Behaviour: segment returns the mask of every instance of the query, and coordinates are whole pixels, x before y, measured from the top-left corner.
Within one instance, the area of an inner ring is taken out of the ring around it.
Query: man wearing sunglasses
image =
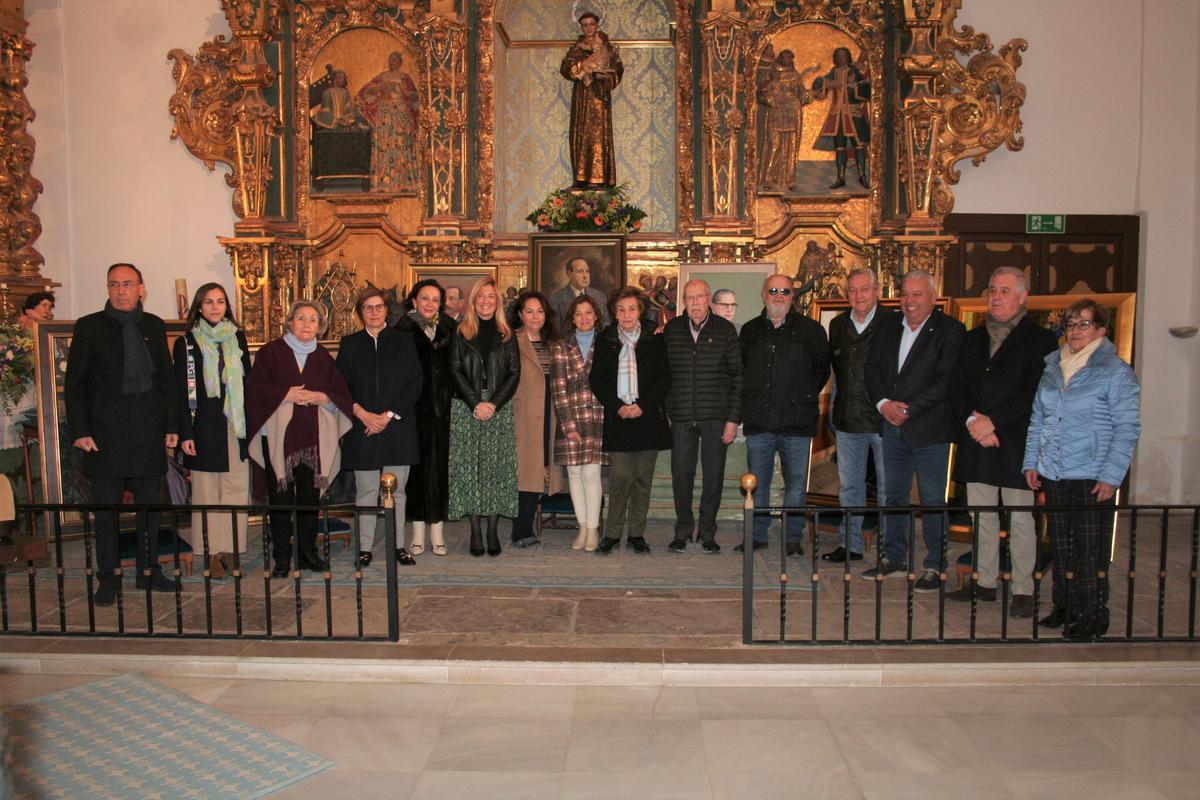
[[[805,505],[811,442],[817,428],[819,413],[818,397],[830,374],[830,353],[825,331],[817,322],[792,310],[792,278],[774,274],[765,280],[762,291],[763,313],[744,325],[739,336],[744,368],[742,408],[747,447],[747,468],[758,478],[753,500],[757,509],[769,507],[775,460],[779,456],[785,488],[783,500],[784,508],[797,508]],[[802,514],[789,514],[786,523],[786,555],[801,555],[805,520]],[[756,513],[753,525],[753,548],[766,548],[771,517],[765,513]],[[734,548],[741,553],[744,543]]]

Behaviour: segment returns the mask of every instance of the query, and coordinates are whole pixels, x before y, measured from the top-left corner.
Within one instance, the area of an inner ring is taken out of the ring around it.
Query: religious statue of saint
[[[355,101],[359,112],[372,128],[371,157],[371,191],[386,192],[417,188],[419,181],[419,164],[417,152],[419,93],[411,76],[401,69],[403,58],[401,52],[392,52],[388,58],[388,69],[378,74],[359,91]]]
[[[611,45],[609,38],[600,28],[600,18],[590,11],[578,17],[581,34],[561,62],[560,73],[564,78],[573,82],[569,137],[574,188],[599,188],[616,186],[616,176],[612,116],[612,92],[619,84],[623,75],[623,66],[617,48]]]
[[[315,125],[324,129],[350,128],[360,123],[351,94],[348,88],[348,79],[344,70],[335,70],[332,77],[332,85],[322,91],[320,105],[312,109],[312,118]]]
[[[829,188],[834,189],[844,187],[848,150],[853,149],[860,183],[863,187],[870,187],[867,169],[866,151],[870,141],[870,122],[866,111],[871,89],[869,74],[852,62],[850,49],[838,46],[833,53],[834,67],[825,75],[814,80],[812,87],[813,97],[819,100],[832,96],[830,109],[813,149],[836,152],[837,179]]]
[[[758,86],[758,99],[763,108],[762,122],[765,132],[758,174],[759,191],[794,190],[803,121],[802,107],[811,101],[812,95],[805,87],[802,74],[795,69],[793,51],[786,49],[780,52],[771,67],[760,75]]]

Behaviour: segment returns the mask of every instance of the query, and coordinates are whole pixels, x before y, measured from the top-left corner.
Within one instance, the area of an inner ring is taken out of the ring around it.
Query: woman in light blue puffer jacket
[[[1114,345],[1106,337],[1110,312],[1089,298],[1074,303],[1066,313],[1064,346],[1046,357],[1046,366],[1035,398],[1023,462],[1026,481],[1033,491],[1045,488],[1048,524],[1054,560],[1053,609],[1039,624],[1048,627],[1064,626],[1064,638],[1089,639],[1104,635],[1109,625],[1107,576],[1111,545],[1114,495],[1128,470],[1141,428],[1139,412],[1140,387],[1132,368],[1118,357]],[[1064,575],[1069,569],[1074,575],[1068,594]]]

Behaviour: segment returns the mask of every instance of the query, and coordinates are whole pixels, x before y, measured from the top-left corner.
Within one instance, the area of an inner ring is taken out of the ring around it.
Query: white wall
[[[166,107],[174,86],[167,51],[178,46],[193,52],[203,40],[229,31],[218,2],[206,0],[26,0],[30,38],[36,43],[27,93],[39,117],[30,128],[39,145],[33,172],[47,187],[35,210],[42,215],[44,232],[37,245],[47,260],[44,274],[64,284],[57,310],[60,318],[76,317],[100,308],[106,296],[105,271],[110,262],[129,261],[141,267],[147,282],[149,311],[174,318],[174,278],[187,278],[190,291],[209,279],[232,285],[232,270],[215,236],[231,234],[234,220],[228,187],[170,137],[172,119]]]
[[[958,212],[1137,213],[1143,218],[1137,361],[1144,388],[1144,431],[1134,475],[1136,500],[1200,503],[1200,337],[1181,341],[1167,335],[1168,326],[1200,323],[1200,118],[1200,2],[1189,0],[966,0],[959,20],[989,34],[997,48],[1013,36],[1030,40],[1020,76],[1030,90],[1024,113],[1026,145],[1022,153],[996,152],[978,171],[967,165],[956,192]],[[37,246],[47,258],[46,275],[64,283],[59,316],[78,316],[101,306],[105,265],[129,259],[145,269],[153,312],[171,315],[174,277],[187,277],[191,289],[210,279],[233,283],[227,260],[214,238],[232,232],[231,196],[220,175],[212,175],[178,142],[171,142],[167,102],[173,88],[166,52],[176,46],[192,51],[204,40],[228,31],[217,0],[26,0],[34,51],[28,93],[39,116],[32,129],[39,145],[33,173],[47,185],[37,207],[46,229]]]
[[[1021,153],[997,152],[977,171],[968,166],[956,194],[958,212],[1055,212],[1141,215],[1142,245],[1135,361],[1143,386],[1143,432],[1132,479],[1138,502],[1200,502],[1200,412],[1200,337],[1183,341],[1169,336],[1168,327],[1200,324],[1200,199],[1197,195],[1200,173],[1200,4],[1192,0],[1012,0],[1001,3],[967,0],[960,20],[990,34],[997,48],[1012,37],[1025,37],[1031,45],[1019,74],[1030,92],[1022,114],[1027,145]]]

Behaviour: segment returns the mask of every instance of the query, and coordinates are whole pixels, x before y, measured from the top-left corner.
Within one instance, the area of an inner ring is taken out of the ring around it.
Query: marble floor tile
[[[1166,796],[1156,788],[1149,773],[1111,773],[1101,774],[1085,771],[1060,772],[1054,771],[999,772],[999,778],[1015,797],[1024,800],[1062,800],[1066,798],[1094,798],[1106,800],[1163,800]]]
[[[1102,717],[1130,715],[1141,716],[1164,715],[1178,715],[1182,713],[1200,713],[1200,709],[1181,707],[1176,694],[1172,693],[1171,687],[1139,686],[1067,686],[1054,691],[1054,700],[1068,712],[1079,717],[1097,716]]]
[[[570,720],[574,708],[576,687],[528,686],[465,685],[460,687],[446,714],[448,719],[496,719],[503,720],[526,719],[545,719]]]
[[[849,689],[843,688],[815,688],[810,691],[826,720],[876,720],[930,718],[944,717],[948,714],[941,703],[930,703],[930,690],[901,688],[862,687]]]
[[[328,713],[336,697],[343,691],[343,687],[335,683],[296,681],[243,680],[237,682],[211,702],[217,709],[227,712],[298,714],[318,716]]]
[[[843,765],[827,767],[819,767],[806,770],[802,773],[754,772],[710,772],[709,777],[713,800],[795,800],[800,797],[806,800],[858,800],[863,797],[858,785]]]
[[[1200,718],[1193,716],[1182,717],[1152,716],[1124,716],[1120,717],[1094,717],[1082,718],[1083,725],[1094,737],[1116,753],[1136,771],[1152,773],[1162,770],[1178,770],[1195,769],[1200,755]]]
[[[854,775],[874,773],[892,774],[897,773],[933,775],[955,770],[988,771],[988,761],[984,753],[965,738],[962,731],[951,718],[931,718],[927,719],[865,720],[856,721],[840,720],[829,723],[844,757]]]
[[[230,715],[242,721],[266,731],[274,735],[294,743],[298,743],[304,738],[317,722],[318,717],[300,714],[290,714],[226,711]]]
[[[440,719],[444,717],[459,690],[458,686],[418,684],[358,683],[344,685],[343,689],[334,698],[329,710],[329,714],[350,717],[391,716],[408,719]]]
[[[1200,795],[1200,772],[1194,768],[1183,770],[1169,770],[1157,772],[1150,776],[1151,782],[1160,793],[1170,800],[1193,800]]]
[[[343,717],[326,715],[320,718],[299,738],[292,740],[297,744],[332,759],[339,768],[415,772],[423,769],[438,739],[442,723],[437,720],[430,720],[378,717]]]
[[[710,776],[722,772],[783,773],[805,772],[818,764],[824,768],[837,769],[845,764],[827,723],[822,720],[767,720],[701,720],[705,757]]]
[[[48,694],[105,679],[105,676],[87,675],[58,675],[29,673],[0,675],[0,705],[7,705],[43,696]]]
[[[442,724],[441,733],[425,767],[427,771],[510,772],[540,772],[561,773],[564,768],[569,741],[570,723],[566,720],[542,720],[448,719]]]
[[[163,676],[156,675],[153,680],[163,685],[202,703],[210,704],[231,688],[235,682],[233,679],[221,679]]]
[[[425,771],[420,776],[411,796],[411,800],[463,800],[467,798],[486,798],[490,800],[557,800],[561,795],[562,775],[552,772]]]
[[[576,688],[575,703],[572,716],[573,720],[619,720],[650,719],[654,717],[655,706],[662,690],[658,687],[649,686],[645,687],[582,686]]]
[[[704,751],[699,722],[694,720],[575,720],[571,726],[571,737],[566,759],[565,771],[588,773],[606,772],[638,774],[672,772],[685,773],[705,770]]]
[[[270,795],[273,800],[301,800],[307,798],[351,797],[355,800],[410,800],[421,773],[373,770],[345,769],[334,767],[323,771]]]
[[[648,774],[642,773],[630,774],[619,772],[615,766],[613,771],[602,774],[574,773],[569,772],[562,776],[561,799],[566,800],[610,800],[615,797],[624,800],[707,800],[712,797],[708,777],[702,770],[677,772],[667,768]]]
[[[823,719],[823,713],[814,696],[812,690],[804,688],[752,688],[698,687],[694,690],[700,718],[706,720],[729,719]]]
[[[1091,733],[1080,718],[1041,718],[1037,720],[988,718],[975,716],[957,716],[953,719],[979,751],[987,755],[988,767],[997,772],[1013,773],[1039,765],[1051,766],[1068,765],[1082,773],[1130,771],[1130,765]]]
[[[1005,800],[1022,797],[1012,792],[996,777],[989,773],[967,770],[963,771],[947,771],[934,774],[923,774],[898,772],[888,773],[881,772],[855,773],[864,798],[868,800],[929,800],[933,798],[970,798],[974,800]]]

